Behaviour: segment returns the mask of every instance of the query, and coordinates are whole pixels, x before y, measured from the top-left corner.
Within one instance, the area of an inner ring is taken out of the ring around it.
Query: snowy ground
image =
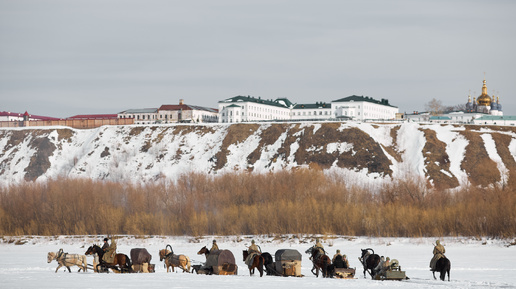
[[[452,261],[451,282],[445,282],[434,280],[428,266],[435,239],[373,238],[362,237],[351,240],[346,237],[338,237],[324,240],[323,244],[331,257],[338,248],[349,257],[351,267],[357,267],[357,278],[351,280],[329,279],[317,278],[310,273],[311,263],[304,251],[315,243],[312,238],[286,238],[279,240],[262,236],[215,237],[221,249],[229,249],[234,253],[239,269],[239,276],[210,276],[182,273],[167,273],[159,259],[158,252],[168,244],[172,244],[174,252],[189,255],[195,265],[205,261],[204,256],[195,255],[201,247],[207,245],[211,247],[212,236],[199,239],[188,237],[159,237],[137,238],[131,236],[123,237],[118,240],[118,252],[128,254],[131,248],[146,247],[153,256],[152,263],[156,264],[156,273],[146,274],[96,274],[91,271],[78,273],[74,266],[71,274],[61,269],[58,273],[54,273],[57,266],[57,262],[47,263],[46,256],[49,251],[57,252],[60,248],[69,253],[84,253],[90,244],[102,242],[102,236],[79,237],[75,236],[61,236],[59,237],[3,237],[0,241],[0,288],[204,288],[247,288],[251,289],[276,288],[329,288],[334,287],[357,288],[428,288],[440,286],[451,288],[516,288],[516,246],[507,247],[508,241],[465,238],[448,238],[441,241],[445,244],[447,257]],[[257,275],[251,277],[242,259],[242,250],[250,245],[251,238],[255,239],[264,252],[270,252],[273,256],[276,250],[284,248],[296,249],[303,254],[302,267],[304,278],[265,276],[261,278]],[[378,254],[397,259],[410,280],[402,281],[374,281],[369,278],[364,279],[358,259],[361,248],[373,248]],[[15,245],[15,241],[22,239],[28,242],[22,245]],[[88,257],[88,263],[92,263],[92,257]]]

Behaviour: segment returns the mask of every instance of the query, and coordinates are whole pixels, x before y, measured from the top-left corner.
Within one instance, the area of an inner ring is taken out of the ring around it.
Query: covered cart
[[[292,249],[281,249],[275,252],[275,271],[282,276],[295,276],[297,277],[302,276],[301,271],[301,266],[302,256],[300,252],[296,250]]]
[[[216,275],[237,275],[238,267],[236,264],[234,256],[232,252],[228,250],[216,250],[218,251],[213,251],[207,256],[206,263],[204,267],[210,269],[211,272]],[[205,268],[200,268],[203,269]]]

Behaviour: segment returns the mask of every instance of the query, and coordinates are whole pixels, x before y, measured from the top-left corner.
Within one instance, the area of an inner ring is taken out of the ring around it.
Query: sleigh
[[[383,274],[381,273],[376,274],[374,277],[375,280],[396,280],[398,281],[408,279],[405,272],[401,270],[401,266],[399,266],[399,264],[398,260],[394,259],[393,259],[390,266],[389,270],[386,270]]]
[[[302,257],[300,252],[296,250],[290,249],[282,249],[275,252],[275,270],[277,275],[284,276],[294,276],[298,277],[303,276],[301,273],[301,265]]]
[[[350,279],[354,278],[356,270],[355,268],[334,268],[335,272],[334,277],[340,279]]]

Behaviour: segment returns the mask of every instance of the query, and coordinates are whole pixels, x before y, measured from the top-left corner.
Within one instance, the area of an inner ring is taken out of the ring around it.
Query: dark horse
[[[374,250],[370,248],[366,248],[368,249],[361,249],[362,253],[361,257],[359,259],[362,264],[363,264],[364,270],[364,277],[365,279],[367,269],[371,271],[368,271],[372,278],[375,274],[375,269],[378,265],[380,261],[380,256],[374,253]],[[371,251],[372,253],[368,252]]]
[[[311,271],[317,278],[319,274],[319,270],[321,270],[323,278],[324,277],[331,277],[328,269],[331,264],[331,259],[326,255],[325,254],[321,254],[318,249],[314,246],[308,249],[308,250],[304,252],[311,255],[310,259],[311,259],[313,263],[313,267]]]
[[[150,264],[150,262],[152,258],[151,254],[144,248],[132,248],[130,252],[131,259],[133,264],[136,265],[142,265],[145,263]]]
[[[264,260],[264,264],[265,270],[267,275],[277,275],[275,270],[274,265],[273,259],[271,254],[267,252],[265,252],[261,254]]]
[[[103,260],[103,256],[105,252],[98,246],[94,244],[94,245],[89,247],[85,253],[85,255],[92,255],[97,254],[99,258],[100,264],[97,265],[97,267],[112,268],[110,269],[120,270],[120,272],[132,272],[132,265],[131,261],[127,255],[123,254],[116,254],[113,263],[107,263]],[[101,270],[98,271],[101,272]]]
[[[443,256],[443,257],[439,259],[436,263],[435,268],[435,270],[432,270],[433,275],[434,279],[436,279],[435,274],[436,271],[440,272],[440,280],[445,281],[446,273],[448,274],[448,281],[450,281],[450,276],[451,262],[447,258]]]
[[[248,266],[251,277],[254,273],[254,269],[256,268],[258,269],[260,273],[260,277],[264,276],[263,275],[264,259],[260,254],[255,254],[253,258],[252,256],[252,260]],[[248,250],[243,250],[243,261],[245,262],[249,254]]]

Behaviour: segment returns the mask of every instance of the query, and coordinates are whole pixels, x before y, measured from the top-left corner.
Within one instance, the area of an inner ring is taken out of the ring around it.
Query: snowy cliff
[[[408,177],[422,178],[437,188],[454,188],[470,184],[485,186],[507,182],[516,167],[516,128],[498,127],[404,124],[349,123],[267,123],[195,125],[125,126],[106,126],[89,130],[77,130],[64,127],[51,127],[16,129],[0,129],[0,185],[6,185],[58,177],[82,177],[102,180],[146,182],[167,179],[174,180],[183,173],[196,172],[211,174],[218,174],[230,172],[249,172],[262,173],[304,167],[317,167],[324,170],[335,171],[352,180],[369,183],[380,183]]]

